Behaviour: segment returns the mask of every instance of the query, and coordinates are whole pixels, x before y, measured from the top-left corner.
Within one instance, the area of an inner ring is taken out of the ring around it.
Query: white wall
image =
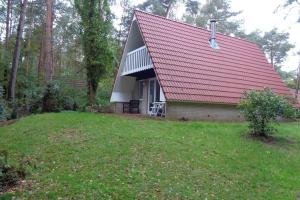
[[[144,43],[137,24],[136,20],[135,19],[132,23],[128,38],[123,53],[120,65],[116,79],[111,97],[111,102],[129,102],[132,97],[132,90],[134,89],[136,78],[134,77],[125,76],[121,76],[122,71],[125,64],[126,56],[129,52],[134,50],[140,47],[144,46]]]
[[[206,104],[196,103],[174,102],[167,102],[167,110],[166,114],[167,118],[176,119],[181,119],[183,118],[191,120],[210,120],[231,121],[241,121],[244,119],[241,113],[237,107],[238,106],[228,105]]]

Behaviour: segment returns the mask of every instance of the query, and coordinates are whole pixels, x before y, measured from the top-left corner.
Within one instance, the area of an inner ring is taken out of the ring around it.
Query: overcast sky
[[[297,69],[300,60],[300,56],[296,54],[300,49],[300,23],[296,23],[298,14],[299,14],[297,8],[290,10],[279,8],[278,12],[275,12],[280,4],[284,3],[284,0],[231,0],[232,11],[243,11],[239,18],[244,20],[243,27],[246,31],[248,33],[257,29],[264,31],[269,31],[273,28],[277,28],[282,31],[289,32],[290,34],[290,42],[296,46],[289,54],[284,64],[283,69],[288,71],[292,70]],[[122,10],[119,5],[114,5],[112,10],[117,17],[120,18],[122,14]],[[177,7],[178,18],[180,18],[184,10],[184,5]],[[131,0],[132,4],[137,4],[143,2],[143,0]],[[115,24],[119,24],[116,21]]]

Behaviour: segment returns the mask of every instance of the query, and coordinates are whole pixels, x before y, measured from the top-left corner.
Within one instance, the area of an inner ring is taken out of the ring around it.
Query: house
[[[150,113],[155,102],[164,102],[165,114],[167,118],[209,119],[226,120],[238,120],[242,118],[237,106],[245,90],[260,90],[266,87],[272,88],[274,92],[283,95],[292,95],[256,44],[248,41],[217,33],[216,38],[218,45],[210,45],[211,31],[175,21],[140,11],[135,11],[132,23],[124,50],[118,73],[116,77],[111,97],[115,112],[124,112],[124,105],[133,100],[138,101],[139,113],[146,114]]]

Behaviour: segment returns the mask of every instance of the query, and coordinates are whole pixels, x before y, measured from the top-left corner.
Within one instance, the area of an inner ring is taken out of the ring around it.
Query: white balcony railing
[[[146,46],[144,46],[128,53],[126,57],[125,66],[123,67],[122,76],[138,72],[152,68],[153,68],[153,66],[148,52]]]

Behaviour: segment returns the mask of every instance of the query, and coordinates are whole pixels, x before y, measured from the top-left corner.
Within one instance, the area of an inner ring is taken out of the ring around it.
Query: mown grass
[[[32,199],[56,199],[60,197],[70,199],[210,199],[295,199],[300,197],[300,123],[284,123],[279,127],[279,131],[276,135],[279,139],[268,144],[245,137],[247,129],[246,123],[189,122],[164,121],[145,119],[140,119],[88,113],[61,113],[37,115],[24,118],[12,125],[0,128],[0,150],[8,150],[12,163],[23,155],[28,158],[34,167],[29,168],[30,174],[27,178],[25,187],[19,192],[12,194],[4,194],[2,198],[15,196],[19,198]]]

